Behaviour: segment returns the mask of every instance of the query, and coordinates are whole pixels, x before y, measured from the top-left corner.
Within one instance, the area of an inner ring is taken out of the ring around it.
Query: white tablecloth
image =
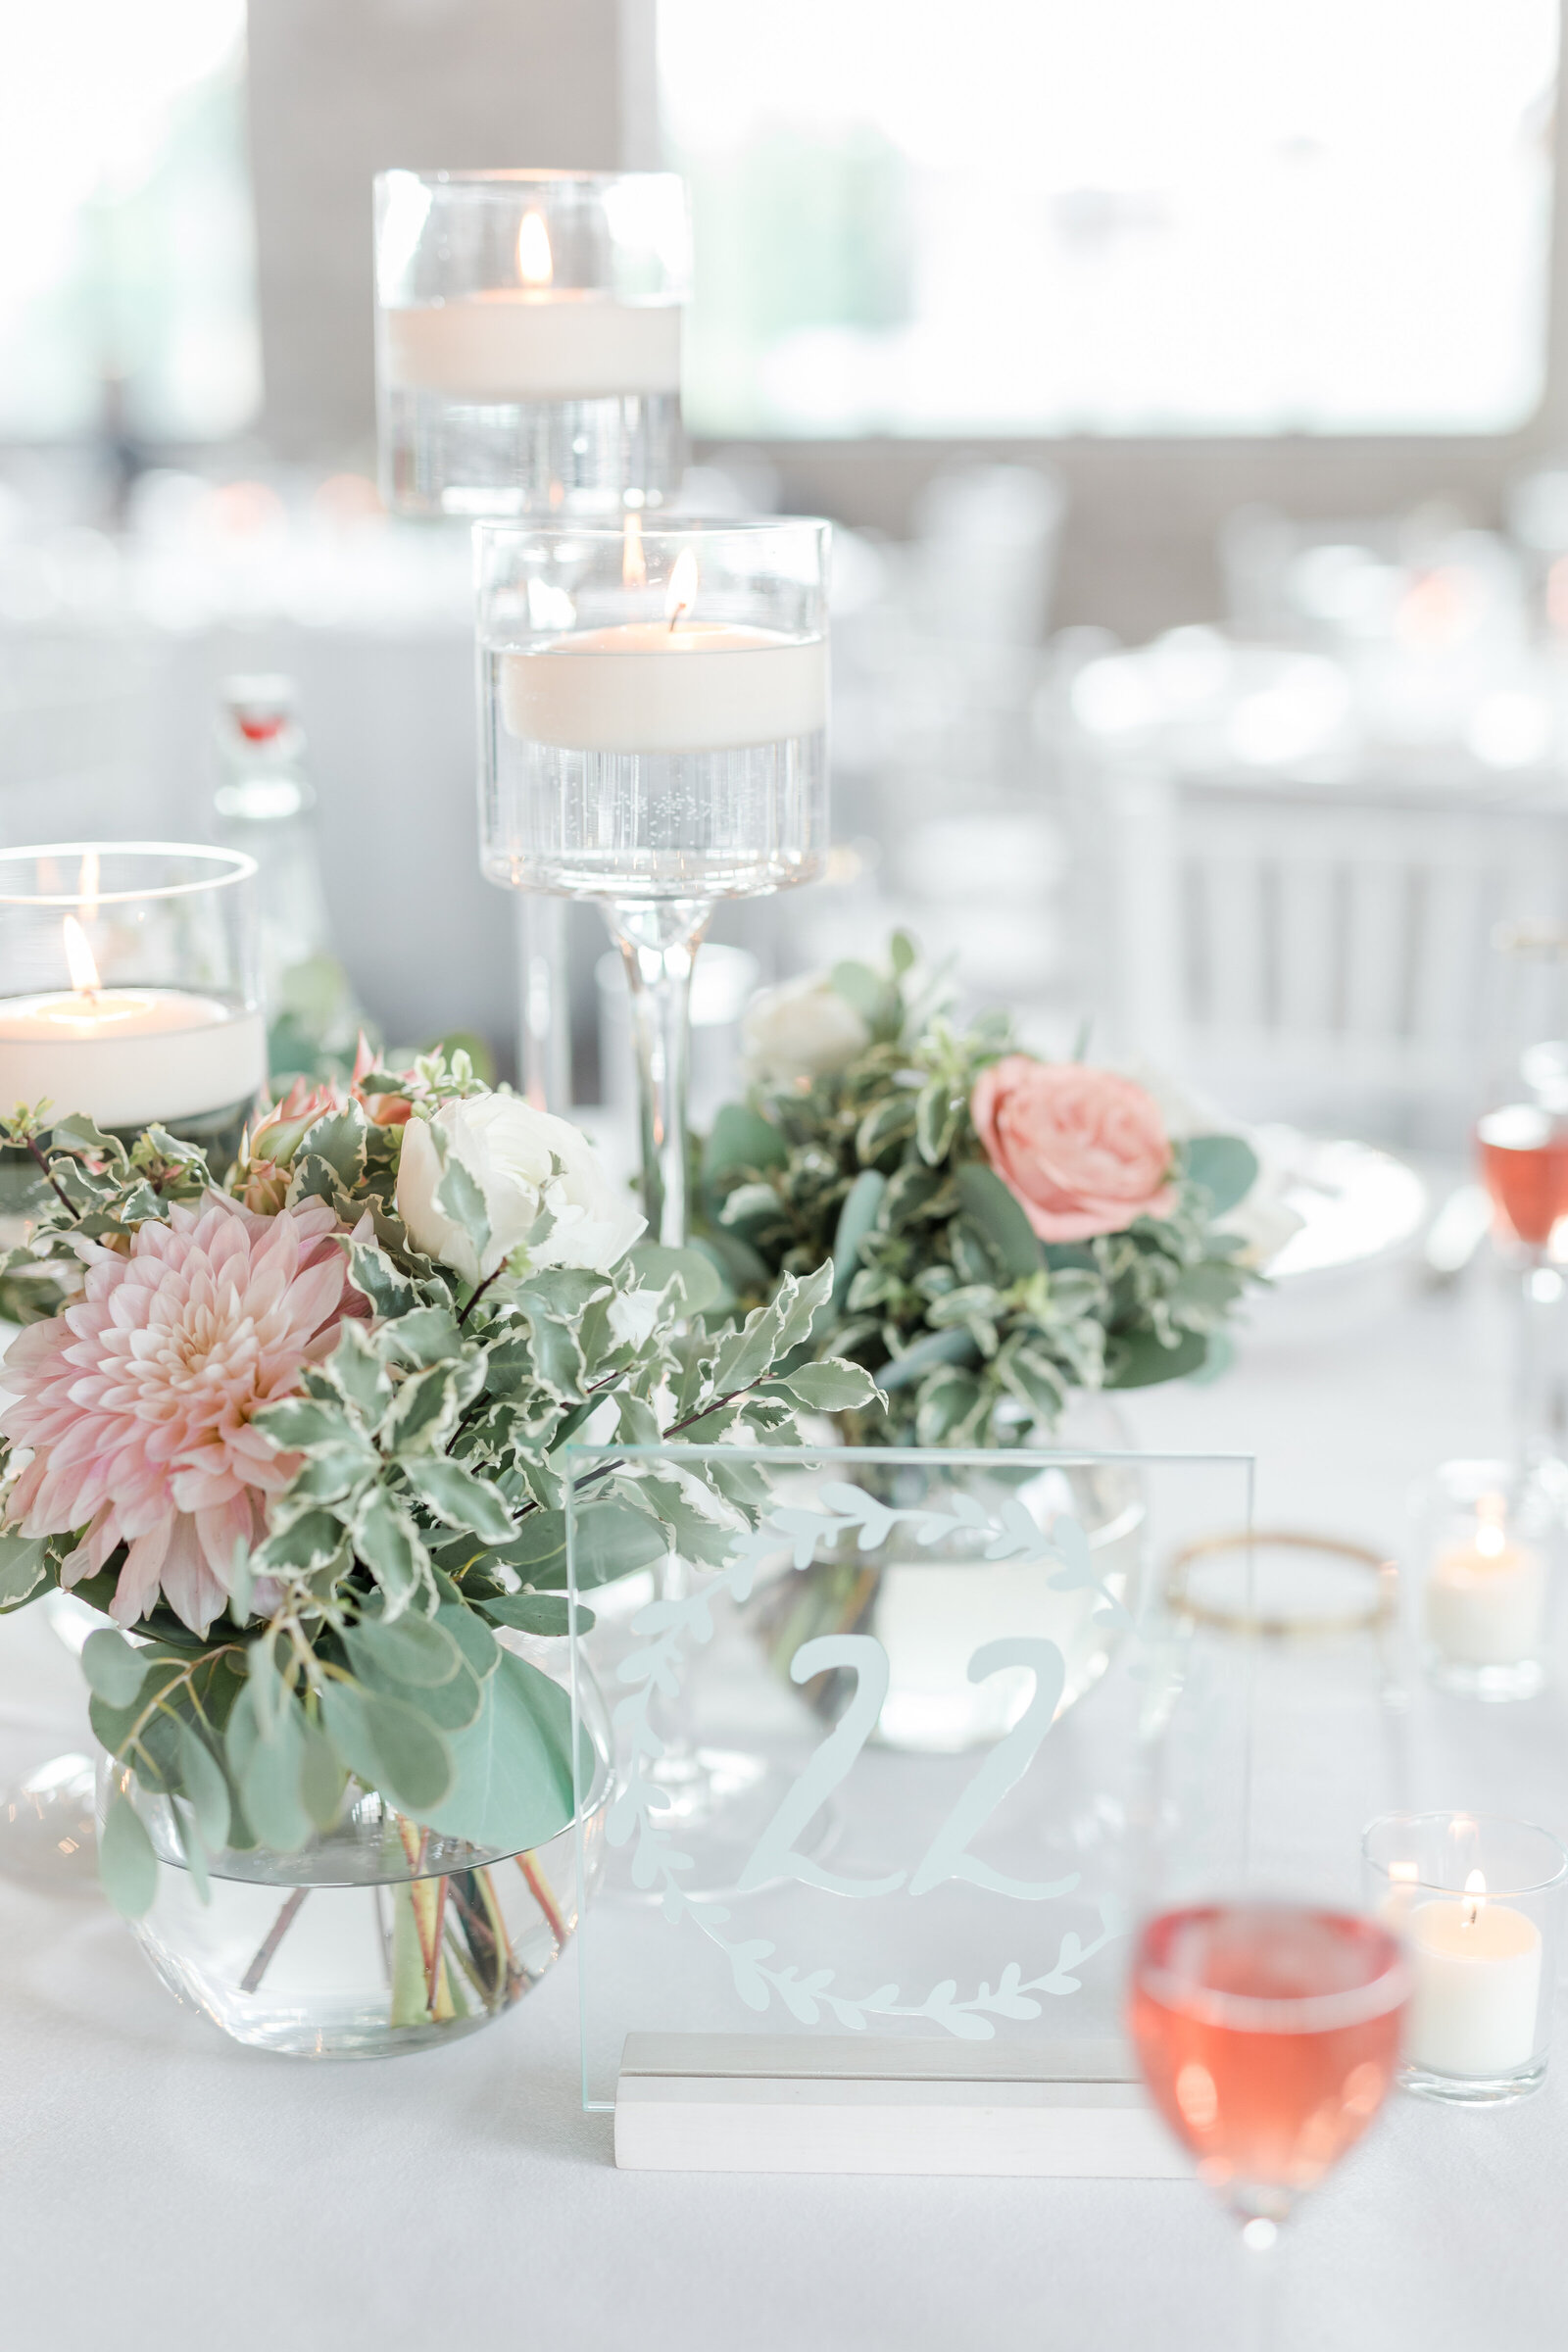
[[[568,1960],[507,2020],[450,2050],[376,2064],[313,2066],[242,2050],[170,1999],[101,1901],[51,1899],[0,1883],[0,2122],[6,2144],[0,2213],[0,2339],[8,2351],[354,2352],[364,2346],[666,2352],[917,2352],[1040,2346],[1069,2352],[1210,2352],[1239,2334],[1238,2249],[1208,2194],[1191,2184],[633,2175],[612,2168],[609,2119],[578,2112],[574,1975]],[[1568,2340],[1568,2040],[1544,2093],[1515,2110],[1459,2115],[1396,2098],[1371,2140],[1302,2211],[1286,2251],[1284,2346],[1338,2352],[1546,2352]],[[1256,1446],[1263,1519],[1396,1544],[1408,1481],[1440,1457],[1495,1446],[1505,1430],[1501,1302],[1484,1279],[1455,1298],[1415,1301],[1407,1287],[1372,1279],[1328,1301],[1269,1299],[1234,1372],[1213,1388],[1149,1393],[1132,1404],[1138,1435],[1149,1446]],[[1506,1806],[1568,1832],[1568,1751],[1560,1698],[1510,1709],[1425,1708],[1419,1732],[1422,1800]],[[11,1714],[2,1765],[80,1731],[77,1671],[35,1611],[0,1628],[0,1702]]]

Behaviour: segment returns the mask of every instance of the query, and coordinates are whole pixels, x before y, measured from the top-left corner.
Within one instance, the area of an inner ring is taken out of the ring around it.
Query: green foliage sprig
[[[745,1099],[718,1111],[702,1157],[703,1238],[744,1298],[766,1298],[776,1285],[835,1266],[830,1314],[818,1327],[817,1345],[868,1369],[882,1394],[846,1414],[846,1436],[855,1444],[1006,1446],[1045,1442],[1073,1392],[1134,1388],[1220,1367],[1228,1352],[1222,1326],[1255,1276],[1241,1260],[1242,1239],[1216,1222],[1246,1197],[1259,1173],[1251,1149],[1236,1135],[1196,1136],[1174,1147],[1175,1204],[1167,1216],[1139,1216],[1126,1230],[1076,1243],[1044,1243],[986,1157],[969,1110],[976,1081],[988,1065],[1017,1049],[1006,1013],[989,1013],[964,1030],[953,1025],[944,989],[920,980],[912,944],[897,935],[885,968],[844,962],[833,969],[830,986],[861,1018],[866,1044],[823,1075],[758,1082]]]

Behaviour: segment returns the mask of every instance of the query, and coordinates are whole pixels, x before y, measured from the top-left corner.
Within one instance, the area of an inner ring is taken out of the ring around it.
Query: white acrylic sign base
[[[1113,2042],[1058,2043],[1029,2052],[886,2038],[632,2034],[625,2039],[615,2100],[615,2162],[622,2169],[1041,2177],[1191,2178],[1191,2166],[1159,2126],[1120,2045]]]

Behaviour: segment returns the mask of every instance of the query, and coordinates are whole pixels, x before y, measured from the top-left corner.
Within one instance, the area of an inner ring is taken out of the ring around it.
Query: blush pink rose
[[[1047,1242],[1071,1242],[1125,1230],[1139,1215],[1163,1216],[1173,1207],[1172,1148],[1157,1106],[1146,1089],[1115,1073],[1075,1063],[1048,1064],[1015,1054],[983,1071],[971,1097],[971,1116],[990,1164],[1020,1202],[1036,1234]]]

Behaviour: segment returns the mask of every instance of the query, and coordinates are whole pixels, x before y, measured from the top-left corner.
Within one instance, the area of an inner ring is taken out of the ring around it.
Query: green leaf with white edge
[[[433,1204],[439,1212],[459,1225],[467,1238],[477,1258],[482,1258],[491,1242],[491,1227],[481,1187],[458,1153],[450,1151],[433,1194]]]
[[[939,1166],[951,1146],[962,1105],[960,1100],[954,1095],[949,1080],[940,1076],[929,1081],[917,1098],[915,1130],[916,1144],[922,1159],[930,1166]]]
[[[400,1465],[412,1491],[432,1514],[449,1526],[479,1535],[492,1544],[506,1544],[515,1532],[512,1512],[497,1490],[453,1459],[439,1455],[404,1456]]]
[[[461,1356],[464,1346],[463,1334],[454,1315],[445,1306],[416,1307],[399,1319],[385,1331],[384,1338],[405,1361],[421,1366],[435,1365]]]
[[[788,1159],[787,1146],[778,1128],[745,1103],[724,1104],[716,1113],[704,1151],[703,1167],[704,1179],[710,1187],[725,1175],[745,1169],[783,1166]]]
[[[322,1723],[344,1762],[366,1785],[376,1788],[401,1811],[414,1812],[440,1801],[451,1789],[454,1772],[452,1753],[447,1738],[410,1703],[355,1685],[333,1682],[321,1692]]]
[[[829,1322],[834,1274],[832,1263],[827,1261],[809,1276],[795,1284],[793,1297],[789,1296],[790,1277],[786,1277],[780,1288],[780,1301],[784,1314],[774,1361],[780,1361],[797,1348],[809,1344]]]
[[[861,1244],[875,1227],[889,1180],[877,1170],[864,1168],[855,1180],[840,1209],[831,1255],[834,1269],[832,1301],[836,1313],[842,1314],[853,1278],[858,1264]]]
[[[957,1326],[921,1336],[899,1357],[879,1366],[877,1376],[884,1392],[894,1392],[918,1383],[938,1364],[954,1364],[968,1367],[980,1362],[980,1351],[970,1334]]]
[[[410,1516],[382,1487],[372,1489],[356,1514],[353,1529],[354,1548],[370,1572],[385,1598],[387,1618],[401,1616],[421,1590],[430,1588],[429,1557]]]
[[[269,1536],[250,1558],[253,1574],[291,1570],[301,1574],[312,1574],[332,1559],[343,1544],[342,1524],[328,1511],[318,1508],[305,1511]]]
[[[399,1451],[435,1448],[444,1444],[456,1423],[458,1411],[452,1367],[446,1363],[436,1363],[405,1379],[385,1419],[383,1434],[385,1444]]]
[[[375,1314],[381,1318],[398,1318],[411,1310],[416,1297],[413,1287],[397,1268],[389,1255],[375,1244],[353,1240],[349,1248],[350,1279],[353,1285],[369,1302]]]
[[[662,1292],[673,1282],[680,1282],[688,1313],[700,1313],[721,1301],[726,1288],[710,1258],[696,1249],[674,1248],[649,1243],[633,1248],[629,1259],[643,1288]]]
[[[280,1449],[309,1453],[318,1448],[343,1444],[356,1434],[342,1409],[298,1396],[285,1397],[257,1411],[252,1422]]]
[[[158,1662],[145,1645],[132,1644],[118,1629],[101,1628],[88,1636],[80,1653],[82,1668],[90,1689],[114,1707],[124,1708],[132,1706],[151,1668]]]
[[[527,1319],[531,1338],[534,1378],[562,1401],[575,1401],[580,1396],[586,1369],[581,1346],[575,1330],[543,1307],[524,1290],[515,1301]]]
[[[875,1380],[862,1366],[831,1359],[801,1366],[782,1378],[781,1385],[804,1405],[815,1411],[833,1412],[861,1409],[876,1401],[879,1392]]]
[[[1244,1138],[1233,1133],[1192,1137],[1185,1144],[1185,1172],[1189,1179],[1204,1188],[1210,1197],[1212,1216],[1219,1216],[1245,1200],[1256,1182],[1260,1167],[1255,1153]]]
[[[352,1102],[327,1114],[312,1125],[301,1139],[300,1154],[311,1153],[324,1160],[348,1191],[352,1191],[365,1175],[368,1124],[359,1104]]]
[[[122,1172],[128,1166],[128,1158],[124,1144],[120,1138],[106,1133],[86,1114],[74,1113],[55,1123],[51,1131],[50,1142],[53,1149],[81,1152],[107,1162],[111,1171]]]
[[[468,1667],[481,1682],[496,1670],[502,1653],[488,1626],[472,1607],[460,1602],[445,1602],[437,1611],[436,1622],[456,1643]]]
[[[48,1573],[47,1539],[0,1533],[0,1612],[11,1610],[24,1603],[46,1580]]]
[[[1042,1269],[1042,1247],[1020,1203],[988,1164],[974,1160],[957,1169],[955,1182],[964,1210],[1000,1257],[1006,1275],[1013,1280],[1026,1279]]]
[[[340,1325],[338,1344],[321,1368],[361,1415],[367,1427],[374,1431],[392,1398],[392,1384],[380,1353],[357,1317],[346,1317]]]
[[[114,1794],[98,1838],[98,1868],[105,1891],[113,1907],[128,1920],[142,1917],[156,1899],[158,1881],[157,1858],[150,1838],[130,1800],[122,1792]]]
[[[555,1682],[515,1655],[504,1652],[497,1673],[485,1684],[485,1704],[473,1727],[450,1739],[455,1777],[450,1795],[409,1808],[437,1831],[513,1851],[539,1848],[564,1830],[573,1818],[569,1698]]]
[[[185,1794],[194,1812],[197,1828],[205,1844],[216,1852],[228,1842],[231,1810],[228,1786],[220,1762],[199,1733],[182,1721],[176,1727],[175,1736]]]

